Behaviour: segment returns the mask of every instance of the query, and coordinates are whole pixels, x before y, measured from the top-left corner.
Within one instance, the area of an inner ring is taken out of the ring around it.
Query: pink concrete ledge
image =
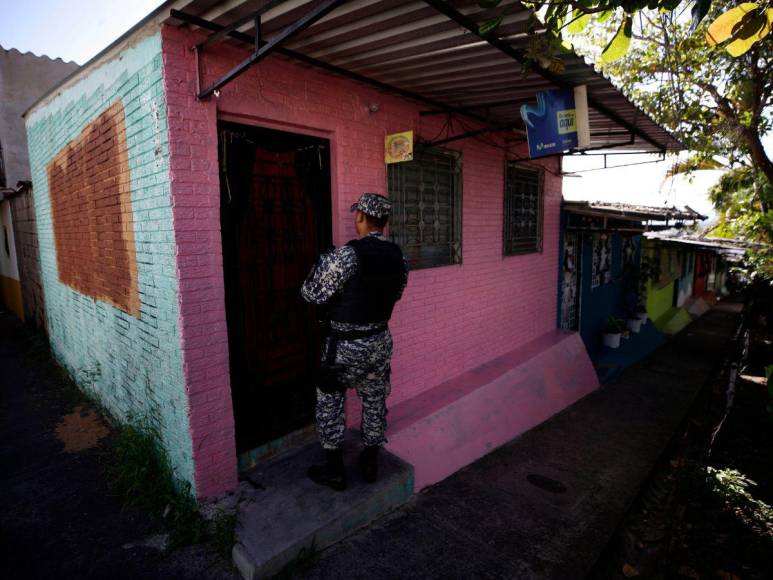
[[[415,492],[439,481],[538,424],[598,388],[598,380],[582,341],[577,333],[556,330],[543,335],[521,347],[454,378],[390,409],[387,449],[415,467]]]

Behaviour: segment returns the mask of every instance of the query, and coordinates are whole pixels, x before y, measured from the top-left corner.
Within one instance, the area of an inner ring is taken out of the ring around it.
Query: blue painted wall
[[[632,272],[624,273],[622,261],[622,236],[618,234],[610,234],[612,255],[611,264],[611,281],[592,289],[592,235],[586,232],[583,236],[581,247],[582,254],[581,269],[580,324],[579,332],[592,359],[596,357],[602,348],[602,336],[609,316],[624,318],[635,308],[637,299],[635,281]],[[634,264],[638,264],[641,244],[641,236],[634,236],[635,251]]]

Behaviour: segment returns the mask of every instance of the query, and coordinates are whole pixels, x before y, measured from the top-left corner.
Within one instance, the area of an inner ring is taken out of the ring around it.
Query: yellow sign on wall
[[[388,164],[413,160],[413,130],[404,132],[387,135],[385,139],[385,163]]]

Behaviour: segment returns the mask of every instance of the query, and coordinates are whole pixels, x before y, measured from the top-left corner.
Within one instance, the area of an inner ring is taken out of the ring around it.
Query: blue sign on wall
[[[577,130],[577,121],[574,94],[570,88],[537,92],[537,107],[527,104],[521,106],[521,116],[526,126],[529,151],[530,158],[536,158],[569,150],[577,147],[578,143]]]

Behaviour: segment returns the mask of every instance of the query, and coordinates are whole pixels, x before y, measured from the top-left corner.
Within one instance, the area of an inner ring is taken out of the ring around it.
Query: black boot
[[[362,452],[359,459],[359,463],[363,479],[368,483],[372,483],[376,482],[378,474],[378,457],[380,446],[376,445],[372,446],[366,446]]]
[[[317,484],[326,486],[338,491],[343,491],[346,487],[346,476],[343,461],[343,449],[337,449],[335,450],[326,450],[326,464],[314,465],[309,468],[307,474],[309,478]]]

